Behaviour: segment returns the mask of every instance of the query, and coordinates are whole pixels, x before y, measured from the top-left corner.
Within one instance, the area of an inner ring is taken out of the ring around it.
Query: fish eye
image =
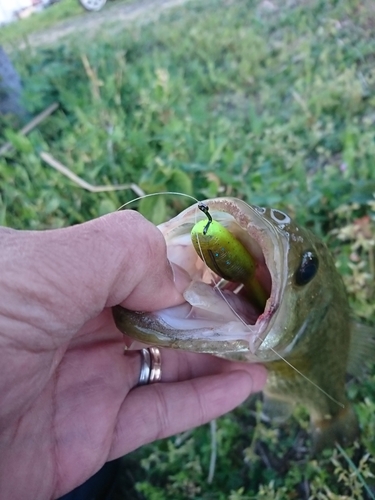
[[[317,272],[319,264],[319,261],[316,255],[311,251],[307,251],[303,254],[300,265],[296,272],[295,277],[295,282],[298,286],[302,286],[307,284],[313,279]]]

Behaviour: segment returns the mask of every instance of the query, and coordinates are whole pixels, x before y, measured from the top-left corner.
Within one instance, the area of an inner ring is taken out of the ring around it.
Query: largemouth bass
[[[264,363],[269,371],[265,393],[265,410],[273,416],[285,416],[296,402],[304,405],[310,413],[316,452],[337,442],[345,445],[353,442],[359,432],[357,418],[345,394],[345,374],[355,366],[355,361],[364,345],[360,340],[353,325],[345,289],[332,257],[324,244],[309,231],[297,226],[287,214],[275,209],[253,206],[235,198],[218,198],[204,201],[199,210],[195,204],[159,227],[165,238],[169,260],[184,269],[191,279],[184,293],[185,304],[151,313],[129,311],[117,305],[112,311],[118,328],[129,336],[147,344],[210,353],[232,359]],[[207,222],[207,216],[224,230],[216,247],[204,249],[206,236],[217,230]],[[242,266],[236,251],[231,252],[233,242],[250,257]]]

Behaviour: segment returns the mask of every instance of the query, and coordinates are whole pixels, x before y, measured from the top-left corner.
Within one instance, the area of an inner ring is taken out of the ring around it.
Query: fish
[[[373,338],[353,321],[343,280],[336,268],[334,260],[326,245],[310,231],[297,225],[289,215],[278,209],[250,205],[240,199],[224,197],[206,200],[191,206],[170,220],[158,226],[166,241],[168,259],[186,273],[189,283],[183,294],[185,303],[154,312],[128,310],[118,305],[112,309],[117,328],[128,336],[145,344],[211,354],[226,358],[264,364],[268,370],[268,380],[264,392],[263,412],[275,421],[284,420],[291,414],[296,403],[302,405],[309,411],[313,441],[313,454],[338,443],[346,447],[359,437],[358,419],[346,395],[346,373],[359,373],[364,353],[374,352]]]

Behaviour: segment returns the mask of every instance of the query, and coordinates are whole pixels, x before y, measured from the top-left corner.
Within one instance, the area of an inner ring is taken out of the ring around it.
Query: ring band
[[[151,359],[151,370],[150,374],[149,381],[150,384],[160,382],[161,380],[161,355],[160,350],[156,347],[150,347],[148,349]]]
[[[139,377],[138,386],[156,383],[161,381],[161,355],[160,350],[156,347],[152,347],[148,348],[144,348],[140,350],[141,358],[141,368]]]
[[[151,370],[151,360],[150,353],[147,348],[146,350],[145,348],[140,350],[141,358],[141,368],[139,378],[138,385],[146,385],[149,381],[150,374]]]

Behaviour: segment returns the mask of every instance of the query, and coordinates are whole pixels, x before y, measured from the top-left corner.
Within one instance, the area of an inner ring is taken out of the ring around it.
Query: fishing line
[[[210,271],[212,275],[213,281],[215,284],[214,287],[222,298],[229,308],[251,334],[254,334],[250,329],[248,324],[246,322],[234,308],[225,296],[219,285],[222,284],[223,278],[221,278],[216,284],[215,281],[215,275],[206,263],[200,242],[200,238],[198,234],[197,236],[198,246],[203,260],[205,264]],[[305,380],[325,395],[332,401],[338,405],[342,408],[345,408],[345,405],[340,402],[333,397],[318,385],[310,379],[294,366],[274,349],[270,346],[269,348],[279,359],[283,361]],[[259,335],[255,334],[256,339],[263,340]],[[212,217],[210,216],[208,224],[212,223]],[[207,209],[208,212],[208,206]]]
[[[342,408],[346,406],[334,398],[328,393],[314,382],[310,379],[294,366],[274,349],[270,346],[269,348],[278,358],[286,363],[290,367],[298,374],[317,389],[324,394],[331,400]],[[226,298],[221,289],[215,286],[219,293],[230,309],[236,316],[246,328],[248,328],[251,334],[249,326],[241,316],[237,312],[229,302]],[[262,340],[260,336],[255,334],[257,339]]]
[[[249,331],[253,336],[254,334],[250,329],[249,326],[243,318],[239,314],[230,303],[219,286],[224,282],[229,282],[219,276],[220,280],[216,282],[214,273],[208,266],[203,253],[199,236],[198,234],[197,241],[202,260],[211,274],[212,278],[213,286],[217,291],[229,308],[239,320]],[[139,201],[145,198],[162,195],[173,195],[185,197],[194,201],[197,205],[195,212],[195,222],[197,222],[199,211],[199,204],[203,204],[196,198],[190,195],[181,192],[163,191],[164,192],[151,193],[135,198],[124,204],[117,209],[118,211],[123,209],[134,202]],[[305,375],[274,349],[270,347],[271,352],[284,362],[299,375],[331,400],[342,408],[346,406],[334,398],[328,393]],[[259,335],[255,334],[255,337],[260,340],[264,341]],[[207,205],[207,211],[209,208]]]
[[[277,357],[283,361],[290,367],[298,374],[325,395],[331,400],[342,408],[346,406],[334,398],[328,393],[314,382],[310,379],[294,366],[274,349],[270,346],[269,348]],[[246,328],[248,328],[249,332],[252,333],[249,326],[241,316],[237,312],[234,308],[229,302],[226,298],[221,289],[217,286],[220,282],[214,286],[230,309]],[[255,334],[255,337],[260,340],[262,340],[260,336]]]
[[[190,199],[199,204],[199,200],[192,196],[185,193],[168,191],[162,191],[164,192],[159,192],[146,194],[133,199],[120,206],[117,210],[118,211],[119,211],[128,206],[128,205],[146,198],[162,195],[175,195],[185,197]]]

